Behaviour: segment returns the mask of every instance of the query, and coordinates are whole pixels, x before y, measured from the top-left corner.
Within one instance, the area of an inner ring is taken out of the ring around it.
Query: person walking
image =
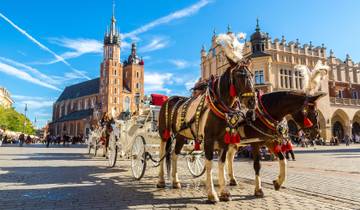
[[[25,140],[25,136],[22,132],[22,134],[20,134],[19,139],[19,146],[22,147]]]
[[[50,134],[47,134],[46,139],[45,137],[46,143],[46,147],[48,148],[50,144],[51,138]]]
[[[344,139],[346,146],[349,146],[350,144],[350,140],[351,140],[349,136],[349,135],[346,134],[344,138]]]

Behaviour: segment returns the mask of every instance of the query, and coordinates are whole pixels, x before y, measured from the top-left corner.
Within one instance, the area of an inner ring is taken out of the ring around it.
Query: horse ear
[[[309,101],[314,102],[321,98],[325,96],[327,94],[324,92],[320,92],[316,93],[313,95],[309,97]]]

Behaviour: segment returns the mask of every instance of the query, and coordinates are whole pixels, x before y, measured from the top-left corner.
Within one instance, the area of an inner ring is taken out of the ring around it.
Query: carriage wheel
[[[131,165],[132,173],[134,177],[136,180],[140,180],[143,176],[145,172],[146,166],[146,156],[145,139],[141,136],[137,136],[133,142],[131,153]]]
[[[194,150],[194,152],[186,157],[187,166],[189,170],[193,177],[198,177],[202,176],[205,172],[206,168],[205,167],[205,160],[203,155],[202,152],[195,152]]]
[[[109,167],[114,167],[116,163],[117,159],[118,148],[116,144],[116,136],[112,134],[110,137],[109,142],[107,154],[108,156],[108,161]]]

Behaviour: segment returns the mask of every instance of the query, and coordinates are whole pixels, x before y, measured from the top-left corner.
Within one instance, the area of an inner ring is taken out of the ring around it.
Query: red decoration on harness
[[[240,143],[240,139],[241,141],[240,135],[236,132],[232,134],[231,139],[231,143],[234,144]]]
[[[304,120],[304,126],[307,128],[309,128],[313,126],[313,124],[309,118],[305,117]]]
[[[199,151],[200,149],[200,142],[196,140],[194,145],[194,149],[195,151]]]
[[[165,129],[162,134],[162,137],[164,141],[167,141],[170,137],[170,131],[167,129]]]
[[[236,95],[236,90],[234,84],[231,84],[230,87],[230,95],[231,97],[235,97]]]
[[[281,147],[278,143],[274,148],[275,149],[273,149],[275,154],[277,154],[281,152]]]
[[[224,136],[224,143],[226,144],[230,144],[231,142],[231,135],[229,131],[226,131],[225,135]]]

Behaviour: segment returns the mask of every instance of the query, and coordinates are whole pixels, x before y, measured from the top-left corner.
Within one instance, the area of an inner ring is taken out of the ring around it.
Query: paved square
[[[183,189],[177,190],[171,189],[170,185],[165,189],[155,189],[157,170],[150,165],[142,181],[133,181],[128,160],[122,160],[118,162],[116,167],[112,169],[106,167],[105,159],[99,157],[91,158],[86,154],[86,148],[78,146],[67,148],[60,147],[46,148],[42,145],[32,145],[23,147],[0,147],[0,209],[143,209],[284,209],[360,209],[360,145],[353,145],[349,147],[323,147],[303,149],[296,149],[297,162],[289,161],[288,179],[284,188],[275,192],[269,183],[277,176],[278,162],[262,162],[262,173],[265,198],[257,198],[253,197],[253,177],[252,162],[245,159],[235,162],[236,175],[241,185],[229,188],[233,196],[233,201],[211,205],[205,203],[206,195],[204,191],[203,181],[204,177],[194,179],[190,175],[180,157],[180,178],[182,182]]]

